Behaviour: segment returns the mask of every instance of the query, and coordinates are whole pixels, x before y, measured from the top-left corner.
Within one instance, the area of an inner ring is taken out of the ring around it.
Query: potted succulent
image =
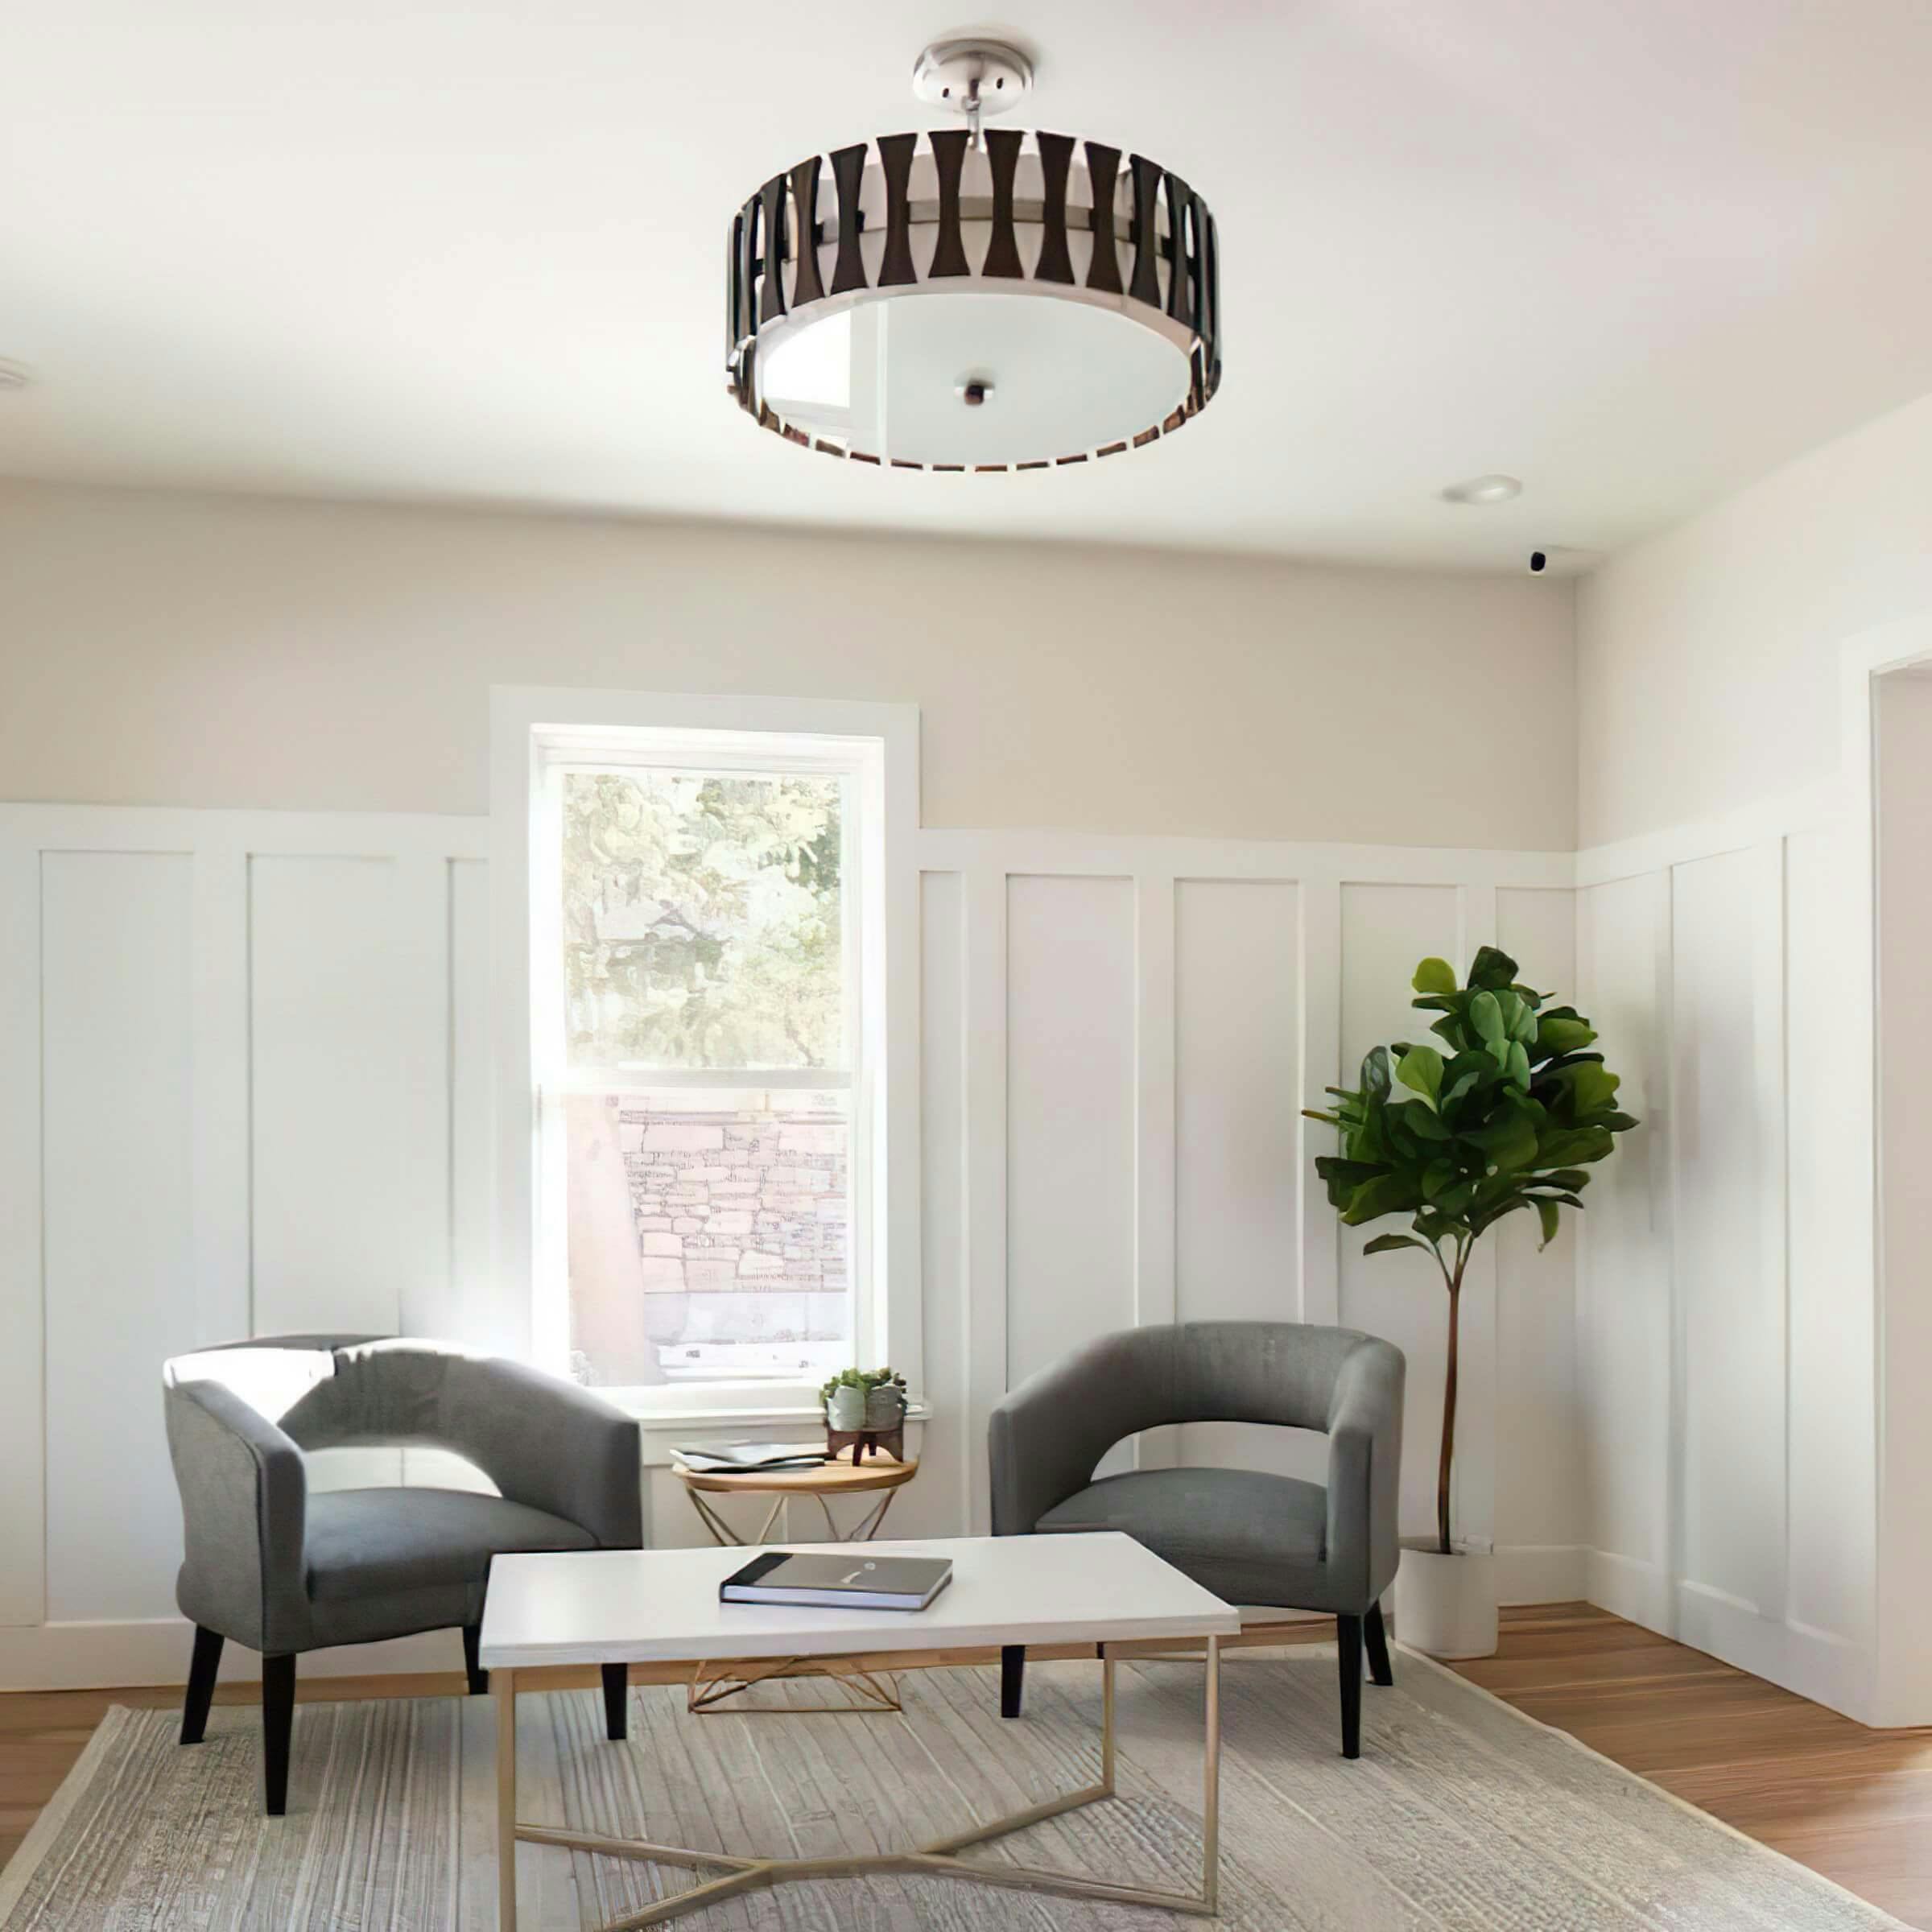
[[[882,1431],[899,1426],[906,1410],[906,1385],[903,1377],[887,1366],[871,1372],[847,1368],[827,1381],[821,1390],[828,1427],[836,1432],[849,1434],[861,1430]]]
[[[1513,1212],[1534,1210],[1545,1247],[1557,1236],[1563,1208],[1581,1209],[1587,1166],[1605,1158],[1637,1121],[1614,1105],[1619,1081],[1591,1046],[1597,1035],[1586,1018],[1518,982],[1516,961],[1487,945],[1478,952],[1463,985],[1445,960],[1426,958],[1414,974],[1414,1007],[1439,1014],[1430,1029],[1443,1045],[1399,1043],[1375,1049],[1363,1060],[1358,1089],[1331,1088],[1335,1108],[1307,1114],[1340,1129],[1342,1151],[1315,1163],[1344,1224],[1358,1226],[1393,1214],[1409,1216],[1410,1232],[1381,1234],[1365,1244],[1368,1255],[1414,1248],[1433,1257],[1447,1294],[1447,1346],[1435,1537],[1405,1539],[1395,1588],[1396,1626],[1405,1643],[1439,1657],[1488,1656],[1496,1648],[1496,1595],[1492,1553],[1459,1545],[1451,1533],[1451,1478],[1456,1424],[1459,1301],[1471,1255],[1483,1235]]]

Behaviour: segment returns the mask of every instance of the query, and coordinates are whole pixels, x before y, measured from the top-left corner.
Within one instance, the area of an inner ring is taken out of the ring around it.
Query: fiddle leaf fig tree
[[[1610,1155],[1620,1135],[1639,1124],[1615,1105],[1619,1077],[1606,1070],[1591,1023],[1569,1005],[1545,1006],[1548,997],[1518,982],[1517,962],[1488,945],[1478,951],[1463,985],[1446,960],[1425,958],[1414,974],[1414,1008],[1439,1014],[1430,1029],[1441,1044],[1401,1042],[1374,1049],[1363,1059],[1358,1089],[1331,1088],[1335,1107],[1307,1115],[1339,1129],[1341,1151],[1315,1163],[1345,1225],[1360,1225],[1393,1215],[1410,1216],[1410,1232],[1379,1234],[1365,1245],[1369,1255],[1415,1248],[1431,1255],[1449,1296],[1447,1371],[1437,1498],[1439,1550],[1451,1554],[1450,1481],[1456,1419],[1459,1296],[1475,1244],[1506,1216],[1534,1210],[1545,1247],[1557,1236],[1563,1208],[1581,1210],[1589,1166]]]

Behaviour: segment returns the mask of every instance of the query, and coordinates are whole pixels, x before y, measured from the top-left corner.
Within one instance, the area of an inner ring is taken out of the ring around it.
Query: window
[[[842,1365],[879,1359],[886,1327],[878,1286],[884,1137],[877,1119],[882,1065],[883,747],[877,741],[791,733],[608,728],[540,728],[532,739],[528,953],[537,1140],[535,1228],[539,1353],[585,1383],[628,1393],[645,1410],[796,1405]]]

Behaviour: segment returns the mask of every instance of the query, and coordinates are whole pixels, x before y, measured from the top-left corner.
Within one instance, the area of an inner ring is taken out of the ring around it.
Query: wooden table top
[[[893,1489],[911,1480],[919,1469],[918,1459],[902,1460],[875,1454],[855,1467],[849,1459],[802,1468],[737,1472],[698,1472],[674,1460],[672,1472],[691,1488],[714,1492],[835,1496]]]

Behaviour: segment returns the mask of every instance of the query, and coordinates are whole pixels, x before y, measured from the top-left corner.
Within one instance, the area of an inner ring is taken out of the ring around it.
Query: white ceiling
[[[39,386],[0,401],[0,473],[334,495],[401,497],[1230,547],[1414,562],[1517,566],[1532,545],[1612,549],[1932,385],[1932,143],[1926,137],[1932,14],[1922,0],[1313,0],[1258,5],[1047,0],[1001,23],[879,0],[664,6],[622,0],[65,0],[10,9],[0,62],[0,355],[33,365]],[[1216,208],[1223,246],[1227,376],[1214,406],[1172,443],[1083,469],[1015,476],[935,476],[837,464],[756,431],[724,396],[721,365],[724,229],[734,206],[781,165],[864,134],[931,124],[907,85],[923,42],[970,26],[1000,27],[1038,51],[1037,124],[1137,147],[1183,173]],[[1517,503],[1482,510],[1440,503],[1444,483],[1499,469],[1526,481]]]

